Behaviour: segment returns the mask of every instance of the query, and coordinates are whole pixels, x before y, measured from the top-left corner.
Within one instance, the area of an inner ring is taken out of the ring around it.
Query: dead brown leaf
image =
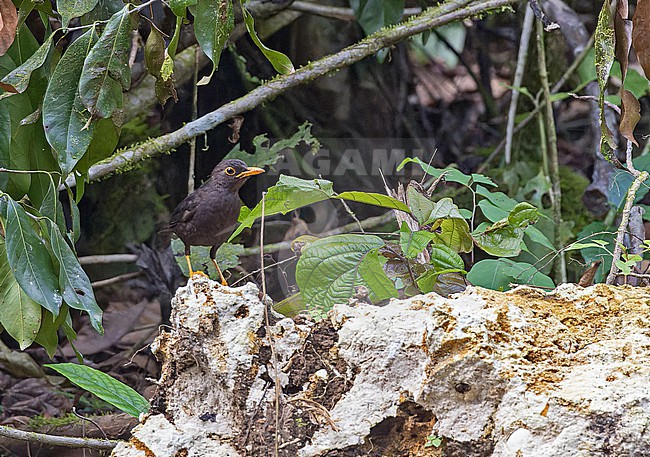
[[[645,73],[646,77],[650,76],[650,0],[638,0],[633,20],[632,43],[636,53],[639,62]]]
[[[16,35],[18,20],[17,10],[11,0],[0,0],[0,56],[4,55],[14,41]]]
[[[639,146],[633,135],[634,130],[641,117],[640,112],[640,106],[639,102],[633,94],[629,90],[621,89],[621,117],[619,129],[622,135],[638,147]]]

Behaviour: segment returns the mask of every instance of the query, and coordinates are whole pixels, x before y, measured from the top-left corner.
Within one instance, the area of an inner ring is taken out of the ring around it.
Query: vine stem
[[[118,443],[118,441],[112,440],[73,437],[50,435],[16,429],[2,425],[0,425],[0,435],[7,438],[38,443],[47,445],[74,448],[85,448],[101,450],[112,450]]]
[[[125,170],[148,158],[171,150],[233,118],[251,110],[273,99],[292,88],[311,81],[353,64],[376,53],[382,49],[390,47],[410,37],[439,26],[455,21],[461,20],[510,5],[515,0],[452,0],[431,8],[399,25],[381,30],[361,41],[338,52],[306,65],[287,75],[282,75],[254,89],[245,95],[187,124],[175,131],[147,141],[118,153],[109,158],[90,167],[87,177],[88,181],[94,181],[121,170]],[[71,188],[75,185],[75,179],[72,175],[66,181]]]
[[[611,268],[606,280],[606,284],[614,284],[619,270],[615,263],[620,259],[622,253],[624,237],[630,218],[630,212],[634,202],[636,194],[640,186],[649,176],[648,172],[644,171],[639,173],[637,170],[635,178],[627,192],[626,200],[617,234],[613,255]]]

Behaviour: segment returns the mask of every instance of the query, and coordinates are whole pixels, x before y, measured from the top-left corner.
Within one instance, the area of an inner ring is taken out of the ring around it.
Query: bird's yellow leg
[[[201,276],[207,276],[204,272],[200,271],[193,271],[192,268],[189,255],[187,255],[185,256],[188,266],[189,276],[190,278],[196,275]]]
[[[227,286],[228,286],[228,284],[221,271],[215,259],[212,259],[212,260],[217,271],[220,277],[222,285]]]

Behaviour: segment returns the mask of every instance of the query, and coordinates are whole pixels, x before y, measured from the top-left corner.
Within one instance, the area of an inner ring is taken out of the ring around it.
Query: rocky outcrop
[[[197,279],[175,294],[172,330],[159,335],[154,348],[163,365],[158,394],[149,416],[134,430],[132,441],[115,449],[113,456],[209,456],[366,456],[635,456],[650,455],[650,388],[650,293],[644,289],[598,285],[584,289],[568,284],[548,293],[523,286],[506,294],[473,287],[450,299],[433,294],[392,301],[385,306],[356,303],[335,306],[327,320],[316,323],[304,318],[273,320],[267,335],[263,304],[254,285],[228,289],[206,279]]]

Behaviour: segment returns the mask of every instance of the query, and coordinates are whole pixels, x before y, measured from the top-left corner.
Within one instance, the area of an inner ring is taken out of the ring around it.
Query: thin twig
[[[506,165],[510,164],[512,153],[512,141],[514,133],[514,128],[517,106],[519,95],[519,89],[522,83],[527,58],[530,39],[532,34],[534,15],[533,11],[531,7],[526,7],[525,15],[521,35],[515,74],[513,81],[512,97],[511,97],[507,121],[505,144],[505,151],[504,156]]]
[[[614,284],[619,270],[615,263],[619,260],[622,253],[624,237],[629,222],[630,212],[635,200],[636,194],[640,186],[649,176],[648,172],[643,171],[636,176],[628,191],[624,208],[622,212],[621,221],[619,226],[614,249],[611,268],[606,280],[606,284]]]
[[[90,284],[94,288],[98,288],[103,287],[124,281],[138,277],[144,273],[141,271],[136,272],[132,272],[123,274],[113,277],[106,279],[93,282]]]
[[[193,81],[192,109],[191,118],[192,121],[196,120],[198,116],[198,85],[199,59],[199,52],[198,47],[195,50]],[[193,193],[195,186],[195,171],[196,149],[196,137],[193,137],[190,141],[189,169],[188,172],[188,194]]]
[[[39,443],[44,445],[74,448],[86,448],[100,450],[111,450],[120,442],[116,440],[108,440],[50,435],[34,432],[20,430],[2,425],[0,425],[0,436],[12,439],[31,442]]]
[[[80,264],[83,265],[99,264],[116,263],[131,263],[137,260],[138,256],[134,254],[109,254],[105,255],[97,255],[83,256],[78,258]]]
[[[555,240],[556,246],[561,246],[562,242],[561,231],[560,229],[562,220],[561,207],[561,195],[559,169],[559,162],[557,146],[557,136],[547,70],[546,63],[546,56],[544,42],[544,28],[541,21],[537,21],[537,36],[540,80],[542,85],[545,103],[545,119],[549,159],[549,168],[551,180],[551,201],[553,208],[553,217],[555,225]],[[567,283],[566,263],[566,259],[564,254],[560,252],[558,261],[555,265],[555,279],[561,283]]]
[[[233,118],[251,110],[276,97],[290,89],[349,66],[384,49],[425,31],[451,22],[461,20],[511,4],[515,0],[487,0],[481,1],[453,0],[431,8],[399,25],[381,30],[363,40],[336,53],[304,66],[289,75],[281,75],[271,81],[256,88],[240,98],[230,102],[174,131],[118,153],[110,158],[94,165],[88,171],[88,181],[94,181],[153,156],[169,151]],[[67,182],[70,187],[76,186],[74,177],[69,177]]]
[[[344,7],[339,7],[310,2],[307,1],[295,0],[286,8],[291,10],[347,21],[352,21],[357,20],[353,9]],[[412,16],[422,13],[422,8],[405,8],[402,15],[404,17]]]

